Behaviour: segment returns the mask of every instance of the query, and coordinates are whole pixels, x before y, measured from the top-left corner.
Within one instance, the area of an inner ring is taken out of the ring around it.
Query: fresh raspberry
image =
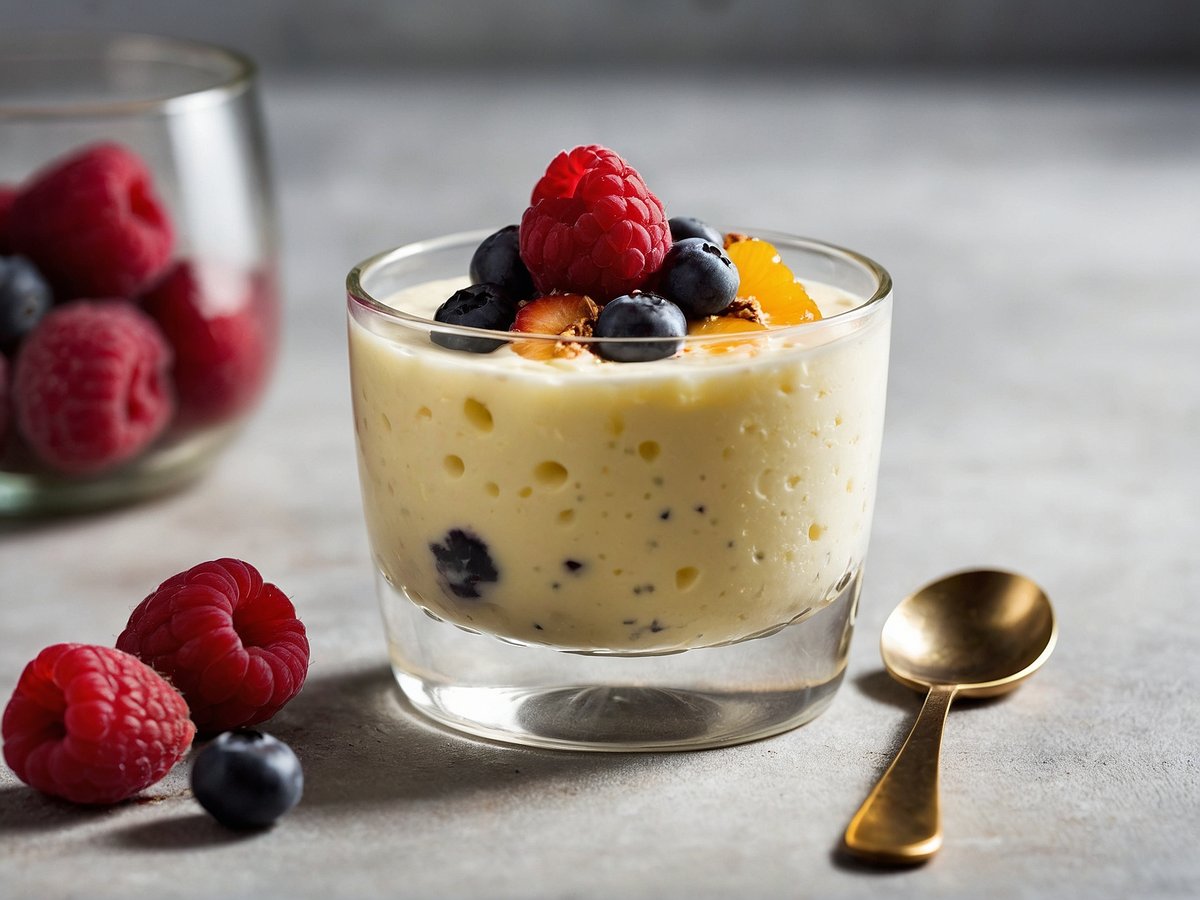
[[[2,725],[4,759],[20,780],[39,791],[82,804],[112,804],[124,799],[159,781],[185,755],[196,731],[183,698],[156,672],[132,656],[111,648],[78,644],[57,644],[44,649],[25,669],[4,712]]]
[[[53,309],[24,341],[14,367],[13,392],[17,427],[41,462],[67,474],[95,473],[133,458],[165,429],[174,408],[167,375],[172,353],[153,322],[143,313],[125,301],[78,301]]]
[[[17,188],[11,185],[0,185],[0,255],[9,255],[12,251],[9,222],[13,203],[17,194]]]
[[[29,257],[51,281],[60,300],[82,297],[132,297],[166,267],[173,242],[173,227],[155,192],[147,166],[138,156],[117,144],[105,143],[89,146],[39,172],[19,191],[11,210],[10,228],[13,248]]]
[[[570,151],[561,151],[549,164],[545,173],[533,190],[531,204],[536,204],[541,200],[551,198],[569,198],[573,196],[579,181],[584,174],[593,169],[603,167],[607,170],[619,173],[626,163],[614,151],[599,145],[576,146]]]
[[[177,401],[177,425],[187,427],[225,421],[249,409],[262,392],[273,354],[273,344],[256,301],[252,280],[233,273],[184,261],[171,268],[163,279],[142,299],[143,308],[158,324],[174,352],[172,375]]]
[[[593,146],[578,148],[555,159],[535,189],[533,203],[524,213],[520,227],[520,255],[531,273],[536,287],[544,294],[556,292],[585,294],[603,302],[642,286],[657,270],[672,242],[662,203],[646,186],[639,174],[611,150]]]
[[[213,733],[261,722],[270,718],[300,691],[307,676],[309,648],[304,627],[287,597],[277,586],[265,582],[253,565],[227,558],[202,563],[165,581],[135,609],[117,641],[117,648],[130,652],[160,672],[179,688],[190,706],[192,718],[202,733]]]

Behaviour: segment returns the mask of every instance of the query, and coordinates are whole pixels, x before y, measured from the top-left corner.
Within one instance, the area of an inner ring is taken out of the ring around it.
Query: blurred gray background
[[[877,67],[892,64],[950,66],[1196,66],[1200,60],[1200,4],[1192,0],[903,0],[543,0],[496,0],[482,3],[457,0],[209,0],[129,0],[0,1],[0,27],[134,28],[233,44],[259,58],[268,68],[435,66],[449,67],[575,65],[606,67],[821,65]]]
[[[413,2],[0,0],[0,32],[20,26],[139,30],[228,43],[259,59],[279,198],[288,323],[282,364],[264,409],[204,488],[124,514],[0,535],[0,570],[22,588],[0,625],[0,698],[37,647],[63,639],[105,642],[148,583],[209,557],[241,555],[289,586],[313,636],[313,678],[272,729],[295,743],[306,764],[306,802],[274,831],[241,841],[206,833],[179,774],[148,801],[86,819],[33,798],[0,769],[0,883],[18,896],[219,896],[620,897],[910,897],[1044,900],[1199,896],[1200,694],[1194,689],[1200,630],[1196,447],[1200,445],[1196,276],[1200,228],[1200,1],[1030,0],[748,0]],[[798,732],[724,752],[590,760],[455,740],[397,714],[374,601],[356,477],[345,346],[343,277],[358,259],[409,240],[517,221],[537,177],[557,149],[593,141],[621,151],[674,214],[696,214],[724,227],[772,228],[820,237],[874,256],[893,273],[897,289],[886,430],[872,545],[846,684],[829,714]],[[893,603],[933,575],[972,565],[1008,567],[1039,579],[1056,603],[1063,635],[1048,668],[1011,700],[956,710],[949,718],[943,776],[948,845],[935,864],[911,872],[865,875],[832,853],[838,834],[903,736],[919,701],[880,672],[877,636]],[[64,625],[62,598],[87,598]]]

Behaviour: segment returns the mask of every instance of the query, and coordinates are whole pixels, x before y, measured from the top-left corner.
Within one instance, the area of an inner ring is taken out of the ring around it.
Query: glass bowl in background
[[[892,285],[886,271],[863,256],[818,242],[762,231],[802,282],[829,301],[824,320],[735,336],[688,336],[674,358],[638,363],[597,363],[590,354],[549,358],[558,339],[446,326],[429,318],[434,305],[461,285],[481,232],[431,240],[393,250],[358,265],[348,278],[350,368],[364,508],[392,665],[405,696],[418,710],[451,727],[489,738],[537,746],[598,750],[690,749],[738,743],[790,729],[815,717],[830,703],[844,673],[870,528],[883,426]],[[462,352],[439,345],[480,338],[494,342],[490,353]],[[423,308],[410,291],[427,293]]]
[[[46,411],[18,413],[15,380],[22,351],[37,329],[3,347],[5,424],[0,430],[0,515],[38,515],[120,504],[174,489],[200,476],[232,438],[259,398],[275,361],[279,330],[274,211],[253,63],[232,51],[201,44],[152,36],[37,34],[0,37],[0,184],[8,195],[7,224],[0,217],[0,257],[22,256],[44,270],[53,291],[52,312],[79,300],[115,300],[135,306],[164,338],[172,359],[158,388],[174,397],[169,408],[116,459],[62,460],[30,438],[23,423],[38,418],[40,440],[54,441],[54,435],[90,427],[78,413],[63,412],[63,422],[45,422]],[[148,190],[168,219],[173,236],[167,257],[121,289],[90,290],[75,283],[71,271],[53,273],[63,263],[53,242],[30,243],[28,219],[42,215],[43,194],[21,206],[20,194],[51,167],[99,152],[148,170],[148,185],[130,189],[123,215],[145,215],[143,191]],[[129,388],[129,415],[138,415],[138,387]],[[33,210],[22,223],[12,221],[19,210]]]

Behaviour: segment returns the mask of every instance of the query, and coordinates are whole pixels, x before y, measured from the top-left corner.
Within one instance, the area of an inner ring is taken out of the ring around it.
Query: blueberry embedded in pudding
[[[517,312],[517,304],[499,285],[491,283],[473,284],[456,292],[437,309],[434,316],[435,321],[451,325],[483,329],[506,331],[513,325]],[[433,331],[430,335],[433,342],[448,349],[479,353],[490,353],[505,343],[501,340]]]
[[[487,544],[474,534],[460,529],[452,529],[445,536],[442,543],[431,543],[430,549],[434,556],[437,570],[446,589],[458,598],[475,599],[480,598],[479,585],[499,581],[499,573],[490,556]]]

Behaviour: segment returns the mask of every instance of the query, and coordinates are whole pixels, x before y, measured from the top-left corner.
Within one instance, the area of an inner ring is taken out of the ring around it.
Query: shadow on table
[[[154,851],[192,850],[207,847],[216,847],[246,841],[266,833],[262,830],[242,831],[231,830],[219,824],[204,811],[192,813],[172,818],[141,822],[116,831],[107,837],[107,841],[117,847],[129,850]]]
[[[389,667],[381,665],[347,673],[311,679],[299,697],[271,725],[272,733],[291,744],[301,758],[305,772],[304,806],[308,808],[379,804],[440,798],[459,793],[504,789],[551,780],[571,780],[588,773],[605,772],[653,764],[654,754],[622,754],[551,751],[515,747],[464,736],[426,721],[404,702]]]
[[[80,806],[43,795],[24,785],[0,786],[0,837],[8,833],[65,830],[71,827],[98,821],[108,816],[108,808]]]

